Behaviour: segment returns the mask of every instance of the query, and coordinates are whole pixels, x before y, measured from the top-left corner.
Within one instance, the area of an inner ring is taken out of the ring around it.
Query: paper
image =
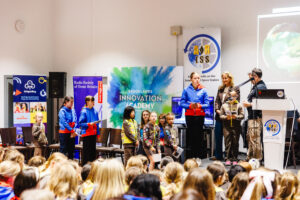
[[[97,120],[99,121],[90,122],[96,124],[97,124],[101,122],[101,120]]]
[[[158,154],[154,154],[152,155],[153,157],[154,162],[160,162],[161,160],[161,154],[160,153]]]
[[[178,146],[177,147],[177,151],[173,153],[173,156],[178,159],[181,155],[183,153],[184,149]]]

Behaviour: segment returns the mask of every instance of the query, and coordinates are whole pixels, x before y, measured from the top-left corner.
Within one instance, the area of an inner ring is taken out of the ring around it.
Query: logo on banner
[[[17,82],[18,84],[22,84],[22,82],[20,78],[18,77],[13,77],[13,80]]]
[[[39,83],[42,84],[46,83],[47,81],[44,77],[40,77],[38,80]]]
[[[267,132],[270,134],[272,134],[272,136],[274,136],[278,135],[281,129],[280,123],[276,120],[273,119],[269,120],[265,123],[264,127],[265,127]]]
[[[32,80],[28,80],[24,87],[26,88],[24,89],[33,90],[35,87],[35,85]]]
[[[207,73],[214,69],[217,65],[219,63],[221,51],[220,52],[220,47],[218,43],[212,36],[205,34],[200,34],[191,38],[187,43],[183,52],[188,54],[188,56],[189,60],[192,65],[197,68],[202,69],[202,73]]]
[[[44,89],[40,91],[40,95],[41,97],[45,97],[47,94],[45,90]]]

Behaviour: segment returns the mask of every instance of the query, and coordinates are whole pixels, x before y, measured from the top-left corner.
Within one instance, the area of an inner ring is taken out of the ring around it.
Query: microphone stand
[[[253,78],[251,78],[247,80],[236,86],[234,87],[238,89],[242,86],[255,79]]]

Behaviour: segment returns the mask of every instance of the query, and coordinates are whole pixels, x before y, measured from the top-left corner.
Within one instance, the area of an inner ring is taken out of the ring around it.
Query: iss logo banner
[[[184,29],[183,33],[184,47],[184,86],[187,87],[190,83],[190,77],[189,77],[192,72],[196,72],[200,74],[202,84],[208,89],[209,96],[213,96],[217,93],[217,89],[220,84],[221,66],[221,30],[218,28],[199,28],[195,29]]]

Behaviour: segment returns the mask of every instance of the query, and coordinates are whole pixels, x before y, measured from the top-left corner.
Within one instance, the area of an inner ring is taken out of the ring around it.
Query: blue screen
[[[172,112],[175,114],[175,118],[174,123],[179,124],[185,124],[185,109],[184,109],[179,105],[181,98],[182,97],[172,97]],[[209,126],[215,125],[214,124],[214,97],[209,97],[209,106],[206,110],[205,108],[205,120],[204,125]]]

